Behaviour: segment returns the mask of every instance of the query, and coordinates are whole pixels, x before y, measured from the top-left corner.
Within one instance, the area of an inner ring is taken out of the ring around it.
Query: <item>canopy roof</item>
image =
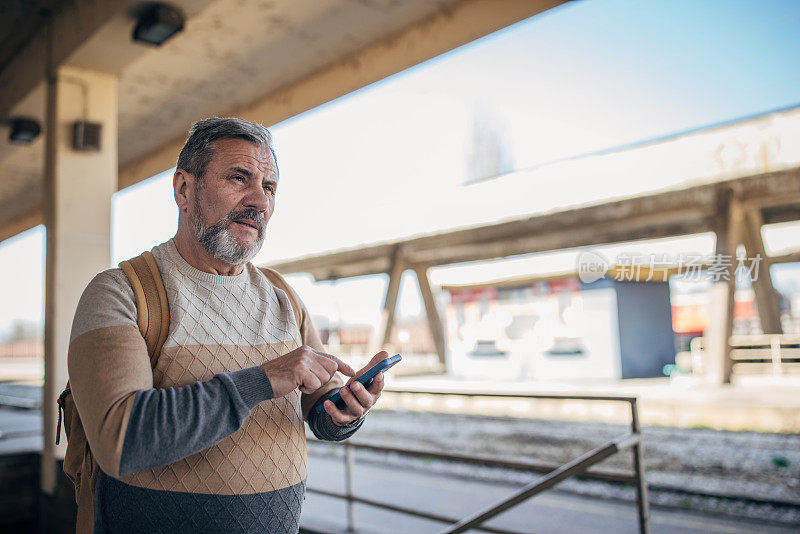
[[[125,0],[38,0],[1,3],[0,10],[0,119],[27,115],[45,123],[45,65],[76,67],[118,75],[119,141],[119,188],[125,187],[172,167],[189,125],[200,117],[236,115],[271,125],[559,4],[564,0],[436,0],[372,0],[360,2],[341,0],[294,1],[170,0],[186,14],[185,29],[159,48],[132,42],[132,29],[144,2]],[[5,134],[0,137],[0,239],[4,239],[42,222],[42,180],[44,161],[44,135],[29,145],[10,145]],[[52,50],[48,60],[49,35],[53,33]]]

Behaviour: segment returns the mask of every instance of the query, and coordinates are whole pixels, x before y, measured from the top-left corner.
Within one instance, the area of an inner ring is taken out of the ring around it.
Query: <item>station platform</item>
[[[413,470],[401,470],[355,462],[354,470],[354,494],[456,518],[464,518],[505,498],[518,489],[516,485],[472,481]],[[486,524],[492,527],[520,533],[606,534],[638,533],[636,507],[632,504],[613,500],[572,495],[553,490],[537,496],[507,511]],[[354,505],[354,530],[348,531],[346,506],[343,500],[308,492],[301,520],[301,532],[312,534],[380,534],[435,533],[445,529],[445,524],[360,504]],[[797,532],[793,527],[724,517],[716,515],[653,507],[651,511],[650,526],[652,534],[707,534],[711,533],[748,534],[755,532],[770,534]],[[344,492],[344,475],[341,461],[314,455],[312,450],[309,456],[309,486],[336,492]]]
[[[0,504],[5,504],[0,525],[5,532],[35,531],[40,505],[59,509],[61,528],[51,522],[48,532],[69,532],[69,509],[74,510],[67,484],[58,499],[37,500],[41,439],[41,417],[38,410],[0,408],[0,491],[6,498],[0,499]],[[516,483],[502,484],[380,465],[356,462],[354,469],[354,494],[452,517],[463,517],[503,499],[519,487]],[[638,533],[634,503],[571,494],[553,490],[534,498],[508,511],[489,523],[493,527],[526,533],[560,532],[565,533]],[[441,523],[358,504],[354,508],[355,530],[348,531],[345,501],[308,491],[304,507],[301,532],[313,534],[437,533],[447,526]],[[654,507],[651,511],[651,532],[659,534],[744,533],[756,532],[780,534],[794,532],[793,527],[728,517],[721,515]],[[344,492],[344,474],[341,460],[316,454],[312,448],[309,452],[309,488],[338,492]]]
[[[615,381],[528,381],[466,380],[443,375],[387,377],[387,389],[419,392],[419,394],[385,394],[381,399],[381,407],[389,409],[410,409],[439,412],[582,421],[599,421],[622,424],[630,423],[630,409],[619,403],[574,400],[567,401],[514,399],[492,399],[473,397],[423,395],[424,392],[512,394],[532,394],[626,396],[637,396],[640,420],[643,425],[667,426],[686,428],[708,428],[720,430],[789,433],[800,433],[800,375],[747,375],[735,377],[731,384],[717,386],[705,384],[695,377],[631,379]]]
[[[636,396],[642,425],[784,433],[800,433],[800,376],[742,376],[729,386],[709,386],[687,378],[681,379],[640,379],[615,382],[515,382],[462,380],[443,375],[388,376],[387,391],[380,400],[380,409],[492,416],[629,424],[631,408],[625,403],[579,400],[541,400],[434,394],[441,393],[539,394],[616,396]],[[0,518],[0,532],[34,525],[40,521],[43,507],[56,511],[56,524],[70,515],[71,487],[67,479],[57,499],[43,498],[37,490],[42,447],[39,379],[21,372],[15,380],[0,382],[0,424]],[[373,497],[388,489],[387,499],[417,499],[421,505],[432,504],[441,512],[444,505],[455,518],[465,515],[511,492],[514,488],[483,481],[468,481],[417,471],[387,468],[367,462],[356,467],[356,493]],[[505,528],[527,532],[563,531],[588,532],[582,528],[594,524],[608,525],[608,529],[593,532],[636,532],[635,509],[630,503],[553,491],[534,499],[497,523]],[[771,526],[725,516],[653,507],[653,532],[791,532],[780,524]],[[445,525],[356,504],[357,532],[437,532]],[[347,530],[344,502],[309,492],[303,518],[305,531],[335,533]],[[309,452],[309,485],[329,489],[341,484],[340,463]]]

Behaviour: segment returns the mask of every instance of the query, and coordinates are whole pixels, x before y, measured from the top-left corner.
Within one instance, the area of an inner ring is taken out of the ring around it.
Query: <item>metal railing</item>
[[[308,492],[347,500],[347,527],[349,531],[355,531],[354,505],[358,503],[450,524],[441,534],[456,534],[472,529],[501,534],[519,534],[512,531],[483,525],[490,519],[571,477],[591,478],[635,485],[639,532],[643,534],[649,533],[649,511],[648,490],[645,478],[642,434],[639,421],[636,397],[580,395],[477,393],[467,392],[438,392],[392,389],[386,389],[384,393],[403,394],[413,394],[551,400],[578,400],[629,403],[631,417],[630,432],[593,449],[569,462],[559,466],[523,461],[510,461],[489,456],[446,453],[418,448],[391,447],[367,443],[346,441],[336,445],[344,447],[345,492],[341,493],[309,487]],[[353,489],[353,477],[354,449],[361,449],[477,464],[542,472],[547,474],[521,488],[505,499],[463,519],[450,517],[356,496]],[[631,450],[633,459],[633,473],[601,471],[587,471],[590,467],[615,454],[626,450]],[[328,443],[309,438],[309,442]]]
[[[773,375],[780,375],[785,372],[787,364],[791,365],[800,363],[800,336],[789,334],[763,334],[759,335],[732,335],[729,340],[730,350],[729,356],[733,365],[745,364],[768,365]],[[700,336],[692,339],[690,345],[692,372],[702,373],[704,364],[704,352],[706,348],[706,341],[704,337]]]

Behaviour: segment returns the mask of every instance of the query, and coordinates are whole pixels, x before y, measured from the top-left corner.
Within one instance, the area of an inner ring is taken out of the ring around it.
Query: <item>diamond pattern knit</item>
[[[319,349],[323,346],[303,304],[298,311],[304,320],[299,328],[288,294],[272,285],[263,274],[248,263],[239,275],[221,276],[203,272],[186,263],[171,240],[151,249],[166,288],[171,326],[155,368],[151,369],[144,340],[138,330],[135,291],[120,268],[101,272],[86,286],[77,308],[70,338],[68,365],[73,393],[93,454],[100,467],[95,494],[94,532],[297,532],[307,470],[303,415],[321,395],[329,395],[343,383],[338,375],[313,395],[290,394],[274,400],[271,386],[260,365],[294,350],[303,342]],[[364,418],[343,427],[335,425],[329,415],[311,411],[308,425],[318,438],[336,441],[348,438],[359,428]],[[93,526],[84,520],[78,531],[88,533]]]
[[[171,240],[154,248],[153,252],[166,287],[170,313],[170,331],[153,374],[155,387],[165,388],[209,380],[216,374],[256,366],[289,352],[300,345],[300,335],[289,300],[283,291],[275,288],[249,263],[239,276],[217,276],[194,269],[179,255]],[[262,402],[255,407],[240,429],[217,444],[191,456],[168,465],[136,472],[121,479],[127,484],[155,490],[223,495],[259,494],[293,486],[305,480],[307,465],[304,432],[299,390],[287,396]]]

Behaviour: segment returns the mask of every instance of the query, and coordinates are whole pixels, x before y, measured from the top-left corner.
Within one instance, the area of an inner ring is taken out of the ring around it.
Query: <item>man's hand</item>
[[[324,401],[324,409],[332,418],[334,423],[341,426],[351,423],[363,415],[373,406],[380,396],[384,386],[384,378],[383,373],[378,373],[373,379],[368,389],[352,378],[348,381],[347,385],[340,389],[341,396],[346,405],[342,411],[330,400]],[[381,351],[375,355],[368,364],[357,372],[355,376],[359,376],[376,364],[390,355],[385,351]]]
[[[318,389],[330,380],[337,370],[348,376],[355,376],[354,370],[335,356],[318,351],[308,346],[304,345],[284,355],[260,365],[269,380],[275,398],[283,397],[299,387],[300,391],[304,393],[310,393]]]

